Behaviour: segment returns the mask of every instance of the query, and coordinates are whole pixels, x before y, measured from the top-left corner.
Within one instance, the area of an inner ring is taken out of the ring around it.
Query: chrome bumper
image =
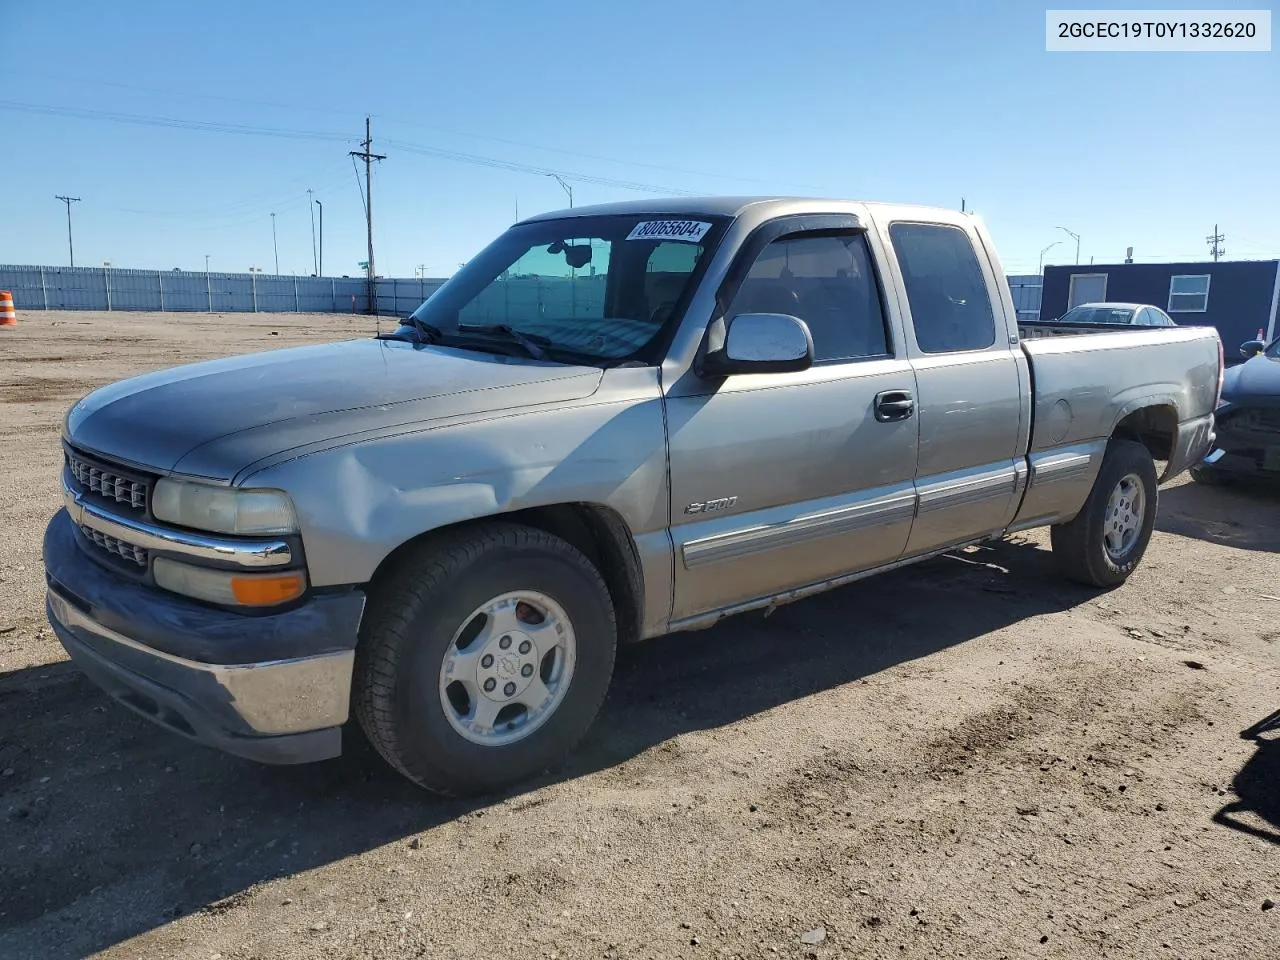
[[[228,664],[200,663],[153,649],[96,622],[52,587],[46,597],[50,622],[68,652],[98,684],[127,706],[168,727],[232,753],[263,759],[250,743],[256,737],[279,737],[340,727],[347,719],[355,650],[340,650],[308,657],[259,663]],[[236,740],[244,741],[244,749],[236,749]]]

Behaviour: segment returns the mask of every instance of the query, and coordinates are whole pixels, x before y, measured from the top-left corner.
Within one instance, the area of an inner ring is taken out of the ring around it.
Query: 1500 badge
[[[694,502],[686,506],[684,510],[685,514],[697,514],[721,511],[733,506],[738,500],[737,496],[713,499],[703,502]]]

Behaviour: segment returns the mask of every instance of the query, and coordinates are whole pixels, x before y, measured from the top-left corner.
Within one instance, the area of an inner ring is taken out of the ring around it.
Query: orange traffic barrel
[[[0,291],[0,326],[17,326],[17,318],[12,293],[8,291]]]

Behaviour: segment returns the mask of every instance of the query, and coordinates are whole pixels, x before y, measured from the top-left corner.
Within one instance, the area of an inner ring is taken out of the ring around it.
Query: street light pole
[[[72,229],[71,202],[80,202],[80,198],[60,195],[55,198],[65,203],[67,214],[68,238],[70,266],[74,268],[74,252],[72,238]]]
[[[1061,241],[1054,241],[1041,250],[1039,263],[1038,274],[1043,275],[1043,269],[1044,255],[1055,246],[1060,245]]]
[[[564,181],[559,175],[553,174],[547,174],[555,179],[566,193],[568,197],[570,210],[573,208],[573,194],[571,186]]]
[[[1076,246],[1075,263],[1079,265],[1080,249],[1080,235],[1062,226],[1058,226],[1057,229],[1062,230],[1074,239]]]
[[[274,212],[270,214],[272,223],[273,243],[273,249],[275,260],[275,273],[278,277],[279,273],[278,250],[276,234],[276,215]]]
[[[317,268],[318,277],[323,275],[323,206],[321,200],[316,200],[315,203],[320,209],[319,247],[319,256]]]
[[[313,250],[313,269],[318,277],[318,265],[316,257],[316,235],[315,208],[309,204],[309,209],[311,216],[311,235]],[[313,194],[313,190],[309,188],[307,192],[309,199],[314,199]]]

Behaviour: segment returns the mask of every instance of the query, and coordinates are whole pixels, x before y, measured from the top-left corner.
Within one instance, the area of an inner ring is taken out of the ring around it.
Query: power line
[[[96,119],[138,125],[226,133],[280,137],[290,139],[308,139],[347,142],[351,140],[349,136],[321,131],[294,130],[217,122],[197,121],[170,117],[150,116],[10,101],[0,101],[0,109],[37,114],[68,117],[78,119]]]
[[[697,196],[694,192],[682,190],[645,183],[597,176],[513,161],[509,161],[429,147],[400,140],[386,139],[388,146],[405,152],[494,168],[551,177],[639,192],[687,196]]]
[[[196,121],[167,117],[156,117],[4,101],[0,101],[0,109],[58,116],[207,132],[340,142],[350,142],[350,136],[327,132]],[[634,181],[603,177],[479,155],[439,149],[407,141],[387,140],[388,145],[402,151],[475,165],[545,176],[559,176],[565,179],[639,192],[695,197],[696,193]]]
[[[775,188],[780,184],[772,179],[746,178],[720,173],[712,173],[667,165],[607,156],[456,129],[383,114],[379,114],[380,121],[403,125],[451,135],[597,161],[732,182],[764,184]],[[109,87],[170,96],[176,96],[213,101],[335,116],[350,117],[351,111],[320,107],[149,87],[111,81],[71,77],[52,74],[33,74],[46,78],[101,87]],[[785,184],[783,185],[827,192],[827,188],[812,184]]]

